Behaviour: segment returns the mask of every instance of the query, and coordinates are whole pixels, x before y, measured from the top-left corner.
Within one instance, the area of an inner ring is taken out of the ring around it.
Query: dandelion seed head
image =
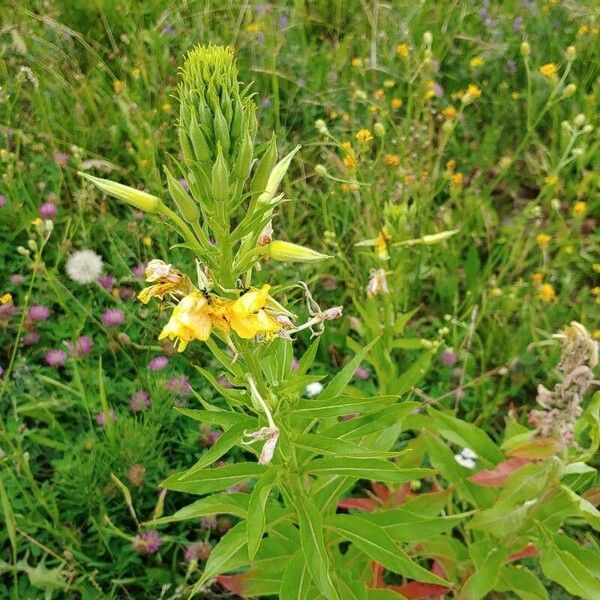
[[[92,250],[85,249],[74,252],[68,259],[66,265],[66,270],[67,274],[71,280],[81,284],[88,284],[96,281],[101,274],[103,265],[102,258]]]

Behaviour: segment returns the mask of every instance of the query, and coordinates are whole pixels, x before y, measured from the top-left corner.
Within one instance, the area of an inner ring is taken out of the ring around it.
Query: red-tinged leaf
[[[384,566],[374,560],[372,563],[372,579],[368,586],[368,587],[377,589],[386,587],[383,576],[385,570]]]
[[[388,586],[388,589],[399,592],[409,600],[426,600],[436,596],[443,595],[449,592],[450,588],[445,587],[434,584],[412,581],[399,586]]]
[[[401,505],[406,499],[413,495],[409,492],[411,492],[411,486],[410,482],[405,483],[398,488],[392,492],[388,505],[393,507],[397,507]]]
[[[376,496],[381,499],[383,503],[387,502],[389,498],[390,492],[387,486],[383,484],[378,482],[372,481],[371,484],[372,489]]]
[[[347,498],[338,502],[338,508],[343,509],[355,509],[360,510],[364,512],[372,512],[380,506],[374,499],[366,498]]]
[[[437,560],[434,560],[432,565],[431,572],[441,577],[442,578],[446,578],[447,574],[441,562]]]
[[[476,484],[487,487],[498,487],[503,486],[510,475],[524,465],[529,462],[529,458],[519,457],[514,457],[499,463],[492,469],[484,469],[467,478],[469,481]]]
[[[252,576],[250,571],[246,573],[231,575],[222,575],[216,577],[216,581],[222,586],[230,592],[240,595],[243,595],[246,589],[246,581]]]
[[[507,560],[508,562],[512,562],[528,557],[535,557],[539,556],[539,552],[535,546],[531,543],[528,543],[525,547],[518,551],[510,555]]]
[[[592,488],[583,493],[582,497],[596,507],[600,506],[600,487],[595,487],[597,488]]]
[[[507,453],[509,457],[525,458],[535,460],[548,458],[553,456],[560,450],[560,444],[558,440],[551,438],[536,438],[513,448]]]

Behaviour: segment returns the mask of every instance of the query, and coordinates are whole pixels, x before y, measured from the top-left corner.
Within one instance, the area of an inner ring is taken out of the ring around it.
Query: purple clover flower
[[[109,291],[113,288],[114,278],[110,275],[101,275],[98,279],[98,281],[102,287]]]
[[[50,366],[56,368],[62,367],[65,363],[67,358],[67,354],[62,350],[56,349],[52,349],[45,353],[45,362]]]
[[[99,426],[106,426],[106,420],[107,414],[104,412],[98,412],[95,417],[96,421]],[[114,410],[111,407],[108,412],[108,416],[113,423],[117,420],[117,416]]]
[[[156,553],[162,544],[162,540],[157,530],[149,530],[134,536],[132,543],[133,550],[140,555],[151,555]]]
[[[169,364],[169,359],[165,356],[161,355],[154,358],[149,362],[148,367],[151,371],[159,371],[165,368]]]
[[[145,408],[150,406],[151,402],[150,396],[147,391],[143,390],[139,390],[132,395],[129,402],[131,410],[134,412],[138,412]]]
[[[73,341],[67,341],[66,345],[71,355],[72,356],[81,358],[86,356],[90,353],[93,346],[93,340],[88,336],[80,336],[77,340]]]
[[[42,219],[51,220],[55,218],[58,210],[56,204],[52,202],[44,202],[39,208],[39,215]]]
[[[117,327],[124,323],[125,317],[123,311],[116,309],[108,309],[104,311],[101,319],[102,323],[105,327]]]
[[[29,308],[28,315],[31,320],[36,322],[40,322],[44,321],[48,319],[50,315],[50,311],[47,307],[37,304],[39,305],[34,305]]]

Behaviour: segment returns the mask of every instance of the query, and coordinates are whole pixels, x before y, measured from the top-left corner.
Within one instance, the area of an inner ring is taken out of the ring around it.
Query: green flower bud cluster
[[[238,204],[246,181],[250,174],[254,158],[255,139],[257,131],[256,106],[253,101],[248,87],[242,88],[240,83],[232,49],[219,46],[205,46],[196,48],[189,53],[182,70],[182,81],[179,87],[180,106],[179,137],[185,163],[189,171],[186,175],[193,195],[209,213],[218,213],[218,205],[229,201],[231,209]]]

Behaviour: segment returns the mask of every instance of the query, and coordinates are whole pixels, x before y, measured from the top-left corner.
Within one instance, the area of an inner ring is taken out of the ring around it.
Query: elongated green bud
[[[253,148],[253,141],[248,131],[241,142],[237,155],[237,159],[234,168],[234,174],[238,180],[244,181],[249,174],[252,163],[254,146]]]
[[[178,134],[180,145],[185,162],[188,166],[194,163],[195,155],[191,144],[187,134],[183,128],[179,126],[178,130]]]
[[[79,171],[79,174],[92,183],[108,195],[115,197],[124,201],[138,209],[148,213],[157,213],[163,205],[161,200],[157,197],[147,193],[125,185],[105,179],[96,177]]]
[[[197,205],[191,197],[187,193],[181,184],[175,179],[166,166],[163,167],[167,178],[167,185],[170,194],[177,207],[185,220],[191,223],[197,222],[200,216],[200,213]]]
[[[227,165],[224,158],[222,149],[220,144],[218,144],[217,151],[217,157],[212,170],[211,190],[213,198],[217,202],[224,202],[228,199],[229,179],[229,173]]]
[[[292,243],[278,240],[274,240],[266,246],[267,254],[273,260],[285,262],[300,262],[304,263],[313,262],[317,262],[331,257],[306,247]]]
[[[276,164],[277,156],[276,136],[273,134],[266,150],[263,154],[259,161],[250,185],[250,191],[253,193],[261,193],[265,191],[270,174]]]
[[[189,133],[196,158],[199,162],[208,162],[211,160],[212,154],[206,139],[196,119],[195,115],[192,115],[190,123]]]
[[[274,167],[269,176],[264,192],[259,196],[258,201],[259,203],[268,204],[272,201],[279,186],[288,169],[292,159],[301,147],[298,145]]]
[[[226,156],[229,152],[230,145],[229,128],[226,119],[218,105],[215,110],[214,119],[214,127],[216,142],[221,144],[223,151]]]

